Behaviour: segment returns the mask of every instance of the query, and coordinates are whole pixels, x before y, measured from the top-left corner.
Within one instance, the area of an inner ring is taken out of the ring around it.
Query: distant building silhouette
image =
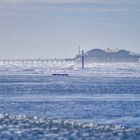
[[[91,63],[96,62],[139,62],[140,58],[140,54],[133,53],[129,51],[123,50],[116,50],[118,49],[113,50],[109,49],[105,50],[99,49],[94,49],[87,51],[85,54],[85,62]],[[76,61],[79,62],[80,62],[81,58],[81,55],[77,55],[75,58]]]

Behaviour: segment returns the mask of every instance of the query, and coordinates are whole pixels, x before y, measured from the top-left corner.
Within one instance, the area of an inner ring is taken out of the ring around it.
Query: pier
[[[41,64],[54,63],[54,64],[61,63],[73,63],[76,61],[74,59],[68,58],[63,59],[59,59],[53,58],[55,59],[0,59],[0,64],[6,65],[9,64]]]

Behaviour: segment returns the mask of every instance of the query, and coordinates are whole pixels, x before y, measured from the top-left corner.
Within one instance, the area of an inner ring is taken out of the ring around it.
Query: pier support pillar
[[[85,59],[84,61],[85,57],[84,59],[85,55],[84,57],[84,51],[83,49],[81,54],[82,62],[82,69],[84,69],[84,63]]]

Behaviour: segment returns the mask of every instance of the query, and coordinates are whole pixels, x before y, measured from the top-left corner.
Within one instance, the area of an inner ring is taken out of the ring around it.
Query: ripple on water
[[[140,138],[140,129],[136,129],[121,127],[123,126],[113,125],[102,125],[90,123],[83,123],[75,122],[67,120],[56,120],[44,118],[38,118],[37,116],[31,117],[22,115],[14,116],[6,114],[0,114],[0,139],[15,140],[19,140],[39,139],[43,140],[47,139],[52,140],[61,139],[59,140],[67,139],[65,140],[74,139],[72,140],[83,139],[89,140],[93,139],[98,140],[103,139],[114,140],[118,139],[119,140],[123,139],[124,140],[133,140],[131,139],[139,140]]]

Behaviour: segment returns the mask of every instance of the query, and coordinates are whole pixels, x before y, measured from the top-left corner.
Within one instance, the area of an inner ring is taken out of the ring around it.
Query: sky
[[[78,52],[78,46],[80,45],[81,49],[85,50],[85,51],[96,48],[106,49],[107,48],[113,48],[124,49],[135,52],[140,53],[140,0],[0,0],[0,59],[4,59],[6,58],[11,59],[34,58],[70,58],[75,56]]]

